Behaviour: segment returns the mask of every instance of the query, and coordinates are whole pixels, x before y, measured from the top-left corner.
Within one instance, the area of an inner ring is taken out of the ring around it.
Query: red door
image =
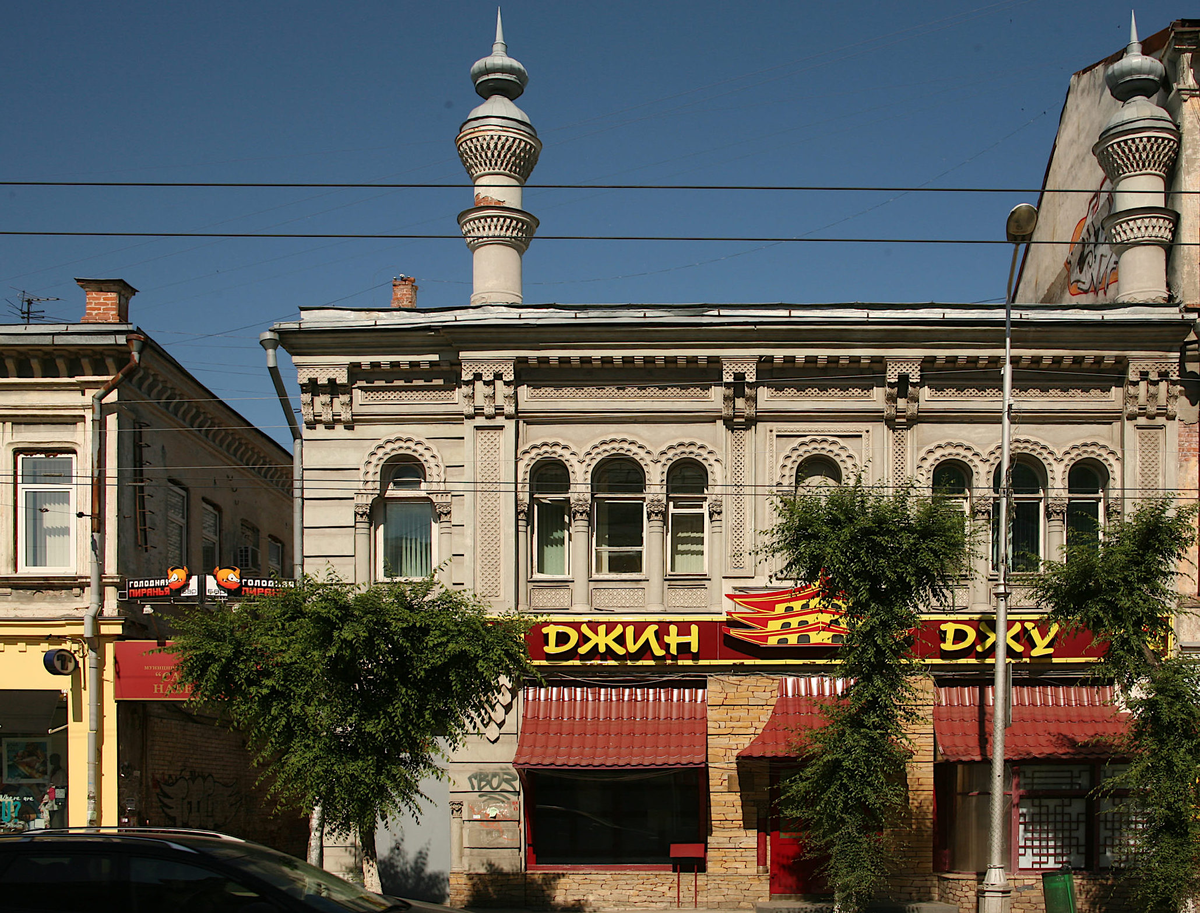
[[[771,806],[769,844],[770,862],[769,888],[771,896],[784,895],[829,894],[825,879],[817,874],[823,859],[804,856],[805,840],[797,822],[779,811],[779,779],[791,771],[772,769],[770,791],[770,802]]]

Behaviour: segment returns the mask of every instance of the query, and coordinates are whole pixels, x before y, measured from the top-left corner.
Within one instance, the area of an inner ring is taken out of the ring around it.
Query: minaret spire
[[[1131,12],[1130,40],[1123,56],[1108,68],[1104,78],[1113,97],[1123,103],[1101,132],[1093,151],[1113,186],[1112,213],[1103,220],[1103,229],[1118,257],[1117,301],[1122,302],[1165,302],[1169,300],[1166,272],[1167,249],[1171,246],[1179,213],[1166,207],[1166,187],[1180,147],[1180,131],[1170,115],[1154,101],[1165,83],[1166,72],[1161,60],[1143,54],[1137,31],[1135,15]]]
[[[522,188],[537,162],[542,145],[527,115],[514,103],[528,84],[528,75],[522,63],[509,56],[500,12],[497,8],[496,35],[490,55],[475,62],[469,71],[476,91],[485,101],[471,112],[459,131],[456,143],[461,160],[475,186],[474,206],[460,213],[458,222],[473,256],[473,290],[470,304],[522,303],[522,258],[538,225],[538,219],[522,209]]]

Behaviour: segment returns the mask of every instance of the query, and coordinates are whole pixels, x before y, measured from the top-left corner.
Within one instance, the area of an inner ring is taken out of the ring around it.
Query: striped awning
[[[1012,760],[1059,759],[1103,759],[1120,755],[1119,743],[1128,728],[1129,714],[1115,704],[1115,692],[1111,686],[1074,685],[1013,685],[1013,724],[1005,734],[1005,757]],[[989,684],[938,686],[934,711],[934,732],[940,759],[954,761],[982,761],[991,758],[994,690]]]
[[[522,718],[514,767],[535,769],[680,768],[705,766],[707,759],[706,689],[702,687],[549,686],[527,688],[524,693]]]
[[[794,758],[798,756],[797,744],[807,732],[824,727],[828,723],[821,708],[844,691],[846,680],[815,677],[786,677],[780,680],[778,697],[771,715],[760,734],[738,754],[738,758]]]

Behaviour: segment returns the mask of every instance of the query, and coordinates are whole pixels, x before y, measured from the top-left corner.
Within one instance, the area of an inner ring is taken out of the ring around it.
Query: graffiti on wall
[[[477,792],[514,793],[518,791],[518,777],[514,770],[478,770],[473,772],[466,778],[470,789]]]
[[[1110,245],[1102,224],[1105,217],[1110,214],[1112,206],[1112,186],[1106,175],[1098,190],[1089,198],[1086,214],[1078,222],[1074,230],[1065,266],[1068,271],[1068,290],[1072,296],[1093,294],[1106,295],[1107,289],[1116,283],[1118,274],[1116,254]]]
[[[227,783],[219,781],[211,774],[200,774],[191,771],[175,776],[156,778],[153,785],[161,811],[171,826],[215,830],[226,827],[240,809],[241,798],[236,781]]]

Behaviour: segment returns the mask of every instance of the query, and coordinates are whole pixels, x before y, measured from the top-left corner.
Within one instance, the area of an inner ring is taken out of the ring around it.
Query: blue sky
[[[496,3],[479,0],[340,2],[249,0],[189,4],[120,0],[106,2],[7,3],[3,16],[0,175],[11,181],[458,182],[461,188],[394,190],[86,188],[0,187],[0,231],[456,233],[455,215],[472,201],[452,140],[477,100],[467,74],[471,63],[491,49]],[[511,0],[503,5],[508,51],[528,68],[531,83],[520,101],[546,145],[530,183],[747,184],[1038,188],[1042,179],[1070,74],[1125,46],[1130,7],[1110,0],[1014,0],[951,2],[668,2]],[[0,298],[60,297],[44,306],[49,316],[78,319],[83,297],[72,277],[121,277],[139,289],[131,318],[256,424],[282,440],[287,433],[264,368],[257,333],[306,306],[386,307],[394,274],[415,275],[422,307],[466,305],[470,290],[470,255],[461,240],[131,239],[2,236],[0,240]],[[987,301],[1002,297],[1010,252],[1002,246],[708,242],[535,241],[524,261],[527,302]],[[698,235],[776,237],[1001,238],[1007,210],[1036,193],[977,194],[554,190],[533,188],[524,197],[545,235]],[[1143,38],[1189,13],[1179,6],[1150,1],[1135,7]]]

